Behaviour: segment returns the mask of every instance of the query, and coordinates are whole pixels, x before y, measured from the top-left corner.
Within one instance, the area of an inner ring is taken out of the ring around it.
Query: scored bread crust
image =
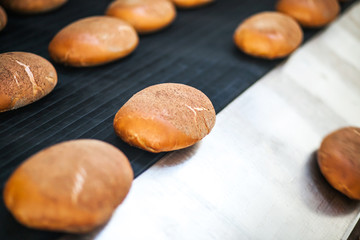
[[[60,30],[51,41],[48,48],[51,58],[57,62],[67,65],[78,67],[94,66],[104,64],[124,57],[133,52],[138,45],[139,39],[135,29],[129,24],[122,20],[107,16],[95,16],[78,20]]]
[[[2,4],[7,8],[15,12],[26,14],[34,14],[38,13],[47,12],[58,8],[67,2],[69,0],[0,0],[1,5]]]
[[[294,51],[301,43],[303,39],[303,33],[301,28],[295,20],[281,13],[273,12],[263,12],[254,15],[243,21],[236,29],[233,37],[235,45],[247,54],[259,57],[270,59],[285,57]]]
[[[317,154],[319,167],[323,175],[333,187],[350,198],[360,200],[360,128],[354,127],[347,127],[338,130],[325,137],[322,142]]]
[[[0,112],[15,109],[29,104],[38,100],[51,92],[57,84],[57,74],[55,69],[51,63],[45,59],[35,54],[24,52],[9,52],[0,54]]]
[[[173,3],[168,0],[118,0],[111,3],[108,7],[106,11],[106,15],[119,18],[124,20],[131,24],[136,30],[139,33],[145,34],[146,33],[151,33],[162,29],[171,24],[174,20],[176,16],[176,10]]]
[[[64,142],[43,150],[29,158],[15,170],[6,183],[3,195],[6,206],[19,222],[29,227],[41,229],[79,233],[90,231],[106,222],[111,216],[114,210],[124,199],[130,189],[133,178],[133,171],[127,158],[121,151],[109,144],[98,140],[83,139]]]
[[[116,133],[120,138],[132,145],[151,152],[171,151],[187,147],[199,141],[209,133],[215,124],[215,111],[211,102],[205,94],[195,88],[182,84],[168,83],[151,86],[139,92],[129,99],[117,113],[114,119],[113,125]]]
[[[276,5],[276,10],[292,17],[298,21],[302,26],[307,27],[321,27],[329,23],[335,19],[338,15],[340,11],[340,6],[337,0],[279,0]]]

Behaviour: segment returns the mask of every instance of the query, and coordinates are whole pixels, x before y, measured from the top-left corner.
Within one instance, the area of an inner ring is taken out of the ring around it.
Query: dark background
[[[240,22],[251,15],[263,11],[274,10],[275,0],[217,0],[217,2],[202,8],[191,10],[179,10],[175,22],[169,27],[155,34],[140,36],[140,44],[134,53],[124,59],[102,66],[87,68],[78,68],[66,67],[53,63],[58,73],[58,84],[52,93],[40,100],[25,107],[0,114],[0,192],[2,192],[5,181],[16,167],[28,157],[44,148],[63,141],[84,138],[91,138],[105,141],[119,148],[126,154],[130,161],[136,177],[166,154],[165,153],[155,154],[131,147],[116,137],[112,125],[113,118],[120,107],[135,93],[150,85],[166,82],[174,82],[188,84],[204,92],[212,101],[217,113],[255,82],[284,59],[272,61],[253,58],[242,53],[235,48],[232,38],[234,31]],[[89,16],[103,15],[111,0],[71,0],[65,5],[54,12],[32,16],[25,16],[9,13],[8,25],[0,34],[0,53],[14,51],[23,51],[35,53],[49,59],[47,48],[52,38],[60,29],[78,19]],[[62,234],[28,229],[17,223],[6,209],[0,196],[0,240],[55,239]],[[305,29],[305,41],[320,30],[314,29]],[[352,3],[342,5],[343,9]]]

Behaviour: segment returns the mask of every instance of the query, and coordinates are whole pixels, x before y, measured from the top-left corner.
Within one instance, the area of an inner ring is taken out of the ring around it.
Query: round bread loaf
[[[135,50],[139,41],[138,35],[132,26],[124,21],[116,18],[105,16],[97,16],[93,17],[90,17],[79,20],[67,26],[57,33],[50,43],[49,46],[49,53],[52,59],[65,65],[80,67],[100,65],[125,57]]]
[[[57,74],[55,69],[51,63],[45,59],[35,54],[23,52],[9,52],[0,54],[0,112],[15,109],[29,104],[45,96],[53,90],[57,83]]]
[[[127,143],[142,149],[152,152],[172,151],[190,146],[203,138],[210,132],[214,125],[216,116],[212,103],[204,93],[192,87],[186,85],[173,83],[165,83],[148,87],[137,93],[126,102],[120,109],[115,116],[113,124],[116,134]]]
[[[3,195],[6,206],[17,220],[26,226],[39,229],[81,233],[90,231],[108,221],[116,207],[124,200],[131,186],[133,178],[133,171],[127,158],[121,151],[109,144],[98,140],[89,140],[85,139],[65,142],[58,144],[43,150],[29,158],[15,170],[6,183]]]
[[[61,6],[67,2],[67,0],[0,0],[0,3],[5,7],[12,11],[19,13],[26,14],[34,14],[46,12],[53,10]]]
[[[241,50],[246,53],[253,56],[269,59],[281,58],[286,56],[293,52],[301,44],[303,37],[303,33],[301,28],[297,22],[290,17],[281,13],[273,12],[262,12],[252,16],[243,21],[236,29],[233,37],[235,45]]]
[[[7,23],[7,15],[4,9],[0,6],[0,31],[5,28],[5,27]]]
[[[324,138],[318,151],[318,162],[321,172],[330,184],[336,189],[350,198],[360,200],[360,128],[354,127],[348,127],[337,130]]]
[[[336,18],[340,11],[340,6],[337,0],[278,0],[276,7],[277,11],[284,13],[292,17],[298,21],[302,26],[307,27],[321,27],[331,22]]]
[[[200,7],[204,5],[210,4],[211,3],[215,1],[213,0],[172,0],[177,7],[182,8],[193,8]]]
[[[129,23],[135,28],[138,33],[149,33],[157,31],[171,24],[174,20],[176,16],[176,10],[172,2],[168,0],[118,0],[111,3],[107,9],[106,15],[116,17],[124,20]]]

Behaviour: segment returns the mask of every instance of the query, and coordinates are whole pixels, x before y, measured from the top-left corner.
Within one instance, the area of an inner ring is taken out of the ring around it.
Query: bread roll
[[[171,24],[174,20],[176,16],[176,11],[173,3],[168,0],[118,0],[111,3],[107,9],[106,15],[116,17],[124,20],[131,24],[135,28],[138,33],[149,33],[157,31]]]
[[[113,123],[116,134],[127,143],[142,149],[152,152],[159,152],[176,150],[190,146],[202,139],[210,132],[214,125],[216,116],[213,106],[211,102],[204,93],[192,87],[186,85],[173,83],[165,83],[148,87],[137,93],[126,102],[124,106],[120,108],[115,117]]]
[[[337,130],[324,138],[318,151],[318,162],[321,172],[330,184],[336,189],[350,198],[360,200],[360,128],[354,127],[348,127]]]
[[[284,13],[296,19],[302,26],[307,27],[321,27],[331,22],[336,18],[340,11],[340,6],[337,0],[278,0],[276,7],[277,11]]]
[[[272,59],[284,57],[293,52],[301,44],[303,37],[303,33],[301,28],[297,22],[290,17],[281,13],[273,12],[263,12],[254,15],[243,21],[237,28],[233,36],[235,44],[239,49],[248,54],[254,56],[268,59]]]
[[[66,65],[81,67],[100,65],[125,57],[135,50],[138,44],[139,40],[136,32],[132,26],[124,21],[116,18],[105,16],[97,16],[93,17],[90,17],[79,20],[67,26],[57,33],[50,43],[49,46],[49,53],[52,59],[57,62]]]
[[[210,4],[211,3],[215,1],[213,0],[172,0],[177,7],[182,8],[193,8],[200,7],[204,5]]]
[[[9,52],[0,54],[0,112],[15,109],[29,104],[45,96],[53,90],[57,83],[57,74],[55,69],[49,61],[39,56],[31,53],[21,52]]]
[[[4,9],[0,6],[0,31],[5,28],[5,27],[7,23],[7,15]]]
[[[4,6],[12,11],[19,13],[26,14],[34,14],[46,12],[53,10],[61,6],[67,2],[67,0],[0,0],[0,3],[4,5]]]
[[[75,140],[61,143],[43,150],[29,158],[15,170],[6,183],[3,195],[5,204],[8,209],[18,221],[28,227],[49,230],[62,231],[76,233],[82,233],[90,231],[108,221],[114,210],[125,198],[131,186],[133,174],[129,161],[121,151],[109,144],[98,140],[86,140]]]

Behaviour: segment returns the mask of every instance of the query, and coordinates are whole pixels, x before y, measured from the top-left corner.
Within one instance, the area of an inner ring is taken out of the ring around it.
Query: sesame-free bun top
[[[270,59],[285,57],[294,51],[301,44],[303,37],[303,33],[301,28],[295,20],[285,14],[274,12],[262,12],[251,16],[243,21],[236,29],[233,37],[235,45],[241,50],[246,53],[253,56]]]
[[[116,17],[122,19],[131,24],[135,28],[138,33],[149,33],[161,30],[172,23],[176,16],[176,10],[173,3],[169,0],[118,0],[111,3],[107,8],[106,15]]]
[[[360,128],[356,127],[345,127],[331,133],[324,138],[318,151],[318,162],[321,172],[330,184],[336,189],[350,198],[360,200]]]
[[[53,10],[58,8],[67,2],[69,0],[0,0],[0,4],[12,11],[19,13],[26,14],[34,14],[46,12]]]
[[[51,92],[57,84],[57,72],[51,63],[42,57],[35,54],[24,52],[9,52],[0,54],[0,112],[16,109],[27,105],[40,99]]]
[[[328,24],[335,19],[338,15],[340,11],[340,6],[337,0],[278,0],[276,6],[276,10],[292,17],[298,21],[302,26],[307,27],[321,27]]]
[[[203,6],[211,3],[215,1],[213,0],[172,0],[177,7],[182,8],[195,8]]]
[[[74,22],[60,30],[51,41],[49,45],[49,53],[52,59],[65,65],[80,67],[92,66],[104,64],[125,57],[135,50],[138,44],[139,40],[138,36],[135,30],[131,25],[124,21],[119,19],[107,16],[96,16],[92,17],[88,17]]]
[[[13,215],[19,222],[28,227],[46,230],[62,231],[76,233],[82,233],[90,231],[102,225],[108,221],[116,207],[124,200],[131,186],[133,178],[133,171],[127,158],[120,150],[109,144],[98,140],[82,139],[63,142],[45,149],[30,157],[15,170],[6,183],[3,194],[3,198],[6,206]]]
[[[176,150],[190,146],[202,139],[210,132],[214,125],[216,116],[212,103],[206,95],[193,87],[182,84],[172,83],[166,83],[151,86],[142,90],[129,99],[120,109],[115,116],[113,124],[116,134],[122,139],[132,145],[151,152],[159,152]]]

